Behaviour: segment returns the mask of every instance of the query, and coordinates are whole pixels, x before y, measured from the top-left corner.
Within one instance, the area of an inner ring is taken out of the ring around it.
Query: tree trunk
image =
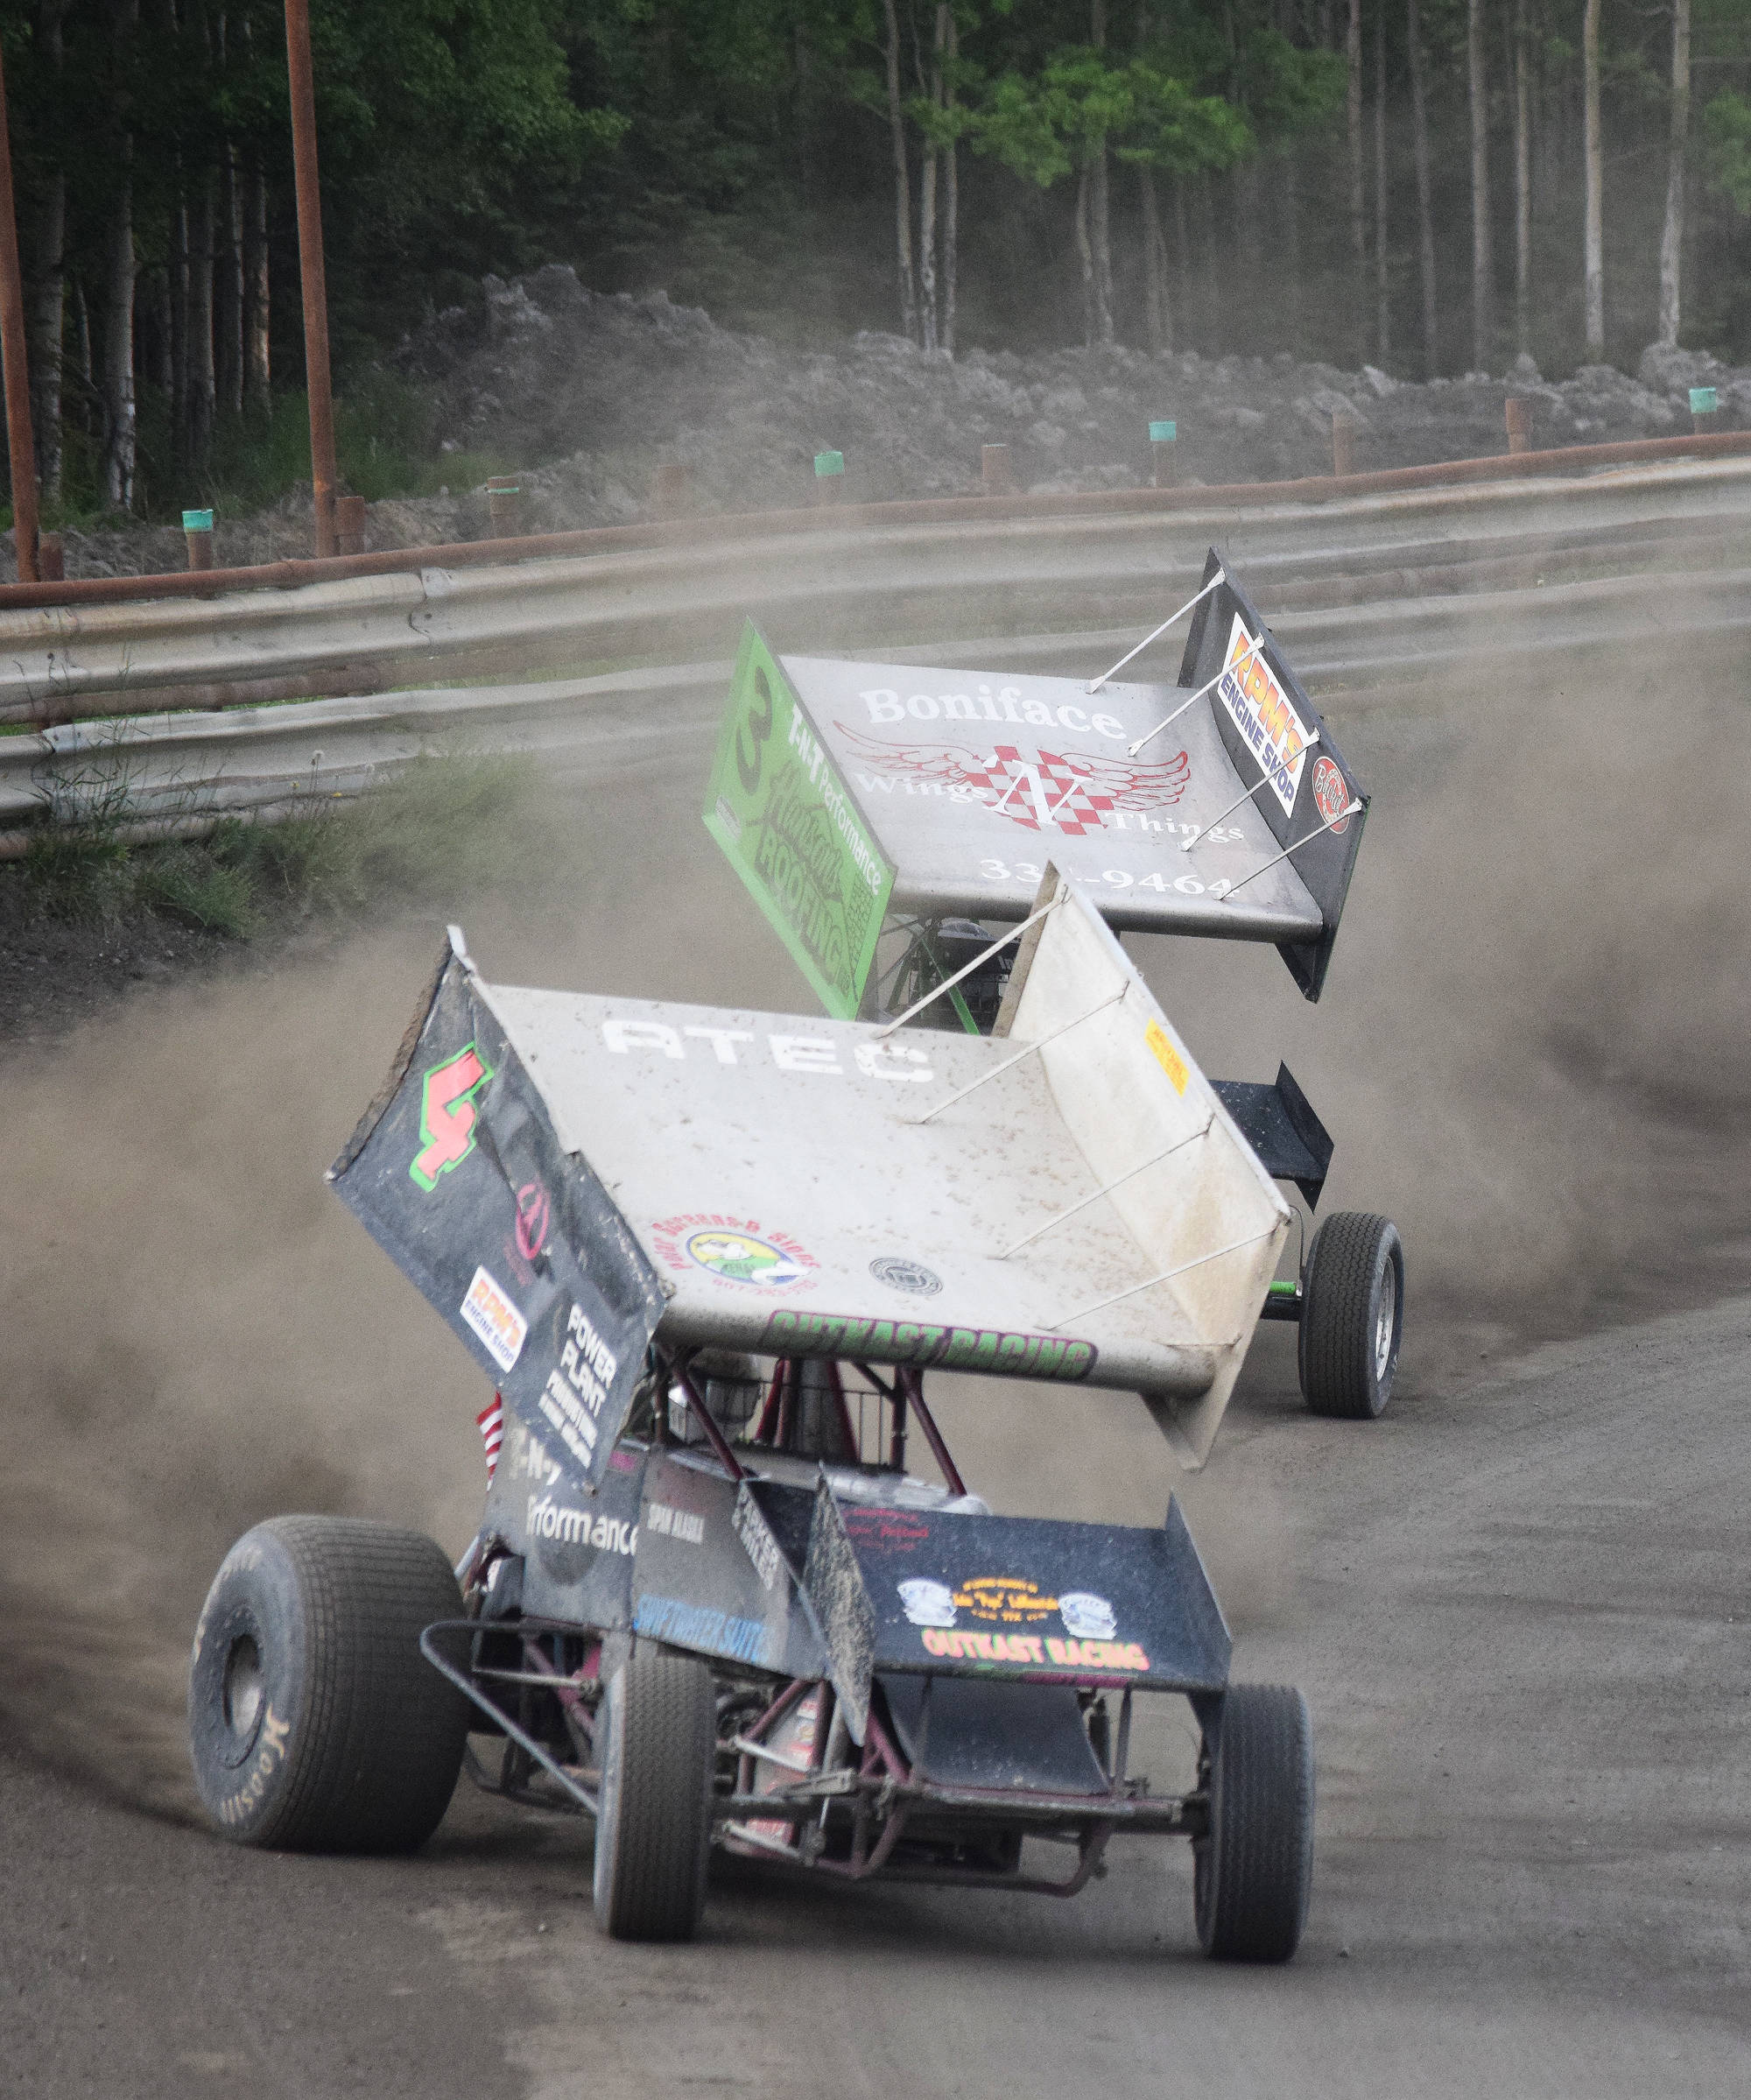
[[[1382,4],[1376,16],[1376,68],[1374,135],[1375,206],[1376,349],[1378,364],[1384,370],[1390,356],[1390,310],[1388,229],[1386,112],[1387,94],[1386,15]]]
[[[897,272],[901,333],[916,342],[918,338],[917,289],[911,248],[911,213],[907,144],[900,87],[900,32],[894,0],[883,0],[886,32],[886,78],[889,115],[896,187]]]
[[[1359,358],[1366,354],[1364,286],[1366,282],[1366,214],[1364,173],[1361,0],[1348,0],[1346,56],[1347,81],[1347,108],[1349,170],[1349,215],[1354,267],[1355,330]]]
[[[1485,61],[1483,0],[1467,0],[1467,61],[1471,140],[1471,177],[1473,232],[1473,370],[1487,370],[1494,345],[1493,265],[1487,148],[1487,87]]]
[[[927,145],[922,155],[919,196],[918,293],[921,347],[928,353],[938,348],[939,323],[936,257],[937,224],[938,152]]]
[[[188,324],[189,455],[192,463],[204,465],[209,453],[214,426],[216,395],[214,363],[214,291],[216,173],[206,170],[198,179],[195,204],[190,217]]]
[[[270,266],[265,178],[258,160],[248,170],[245,254],[246,314],[245,335],[245,401],[252,412],[265,414],[269,407],[271,390],[270,343]]]
[[[28,350],[34,441],[42,497],[48,502],[60,497],[62,476],[62,370],[65,292],[66,177],[59,167],[51,172],[44,186],[40,207],[33,221],[33,271],[28,314]]]
[[[1586,350],[1593,362],[1603,362],[1605,348],[1603,266],[1602,257],[1602,149],[1600,130],[1600,0],[1586,0],[1583,31],[1585,214],[1584,227],[1584,278]]]
[[[1185,202],[1185,178],[1177,173],[1171,177],[1171,187],[1178,272],[1182,312],[1188,308],[1192,271],[1192,251]]]
[[[1418,213],[1418,251],[1423,314],[1423,345],[1425,378],[1434,377],[1438,366],[1438,323],[1433,228],[1429,128],[1417,0],[1407,0],[1407,46],[1411,88],[1414,159]]]
[[[1516,349],[1530,355],[1531,190],[1530,109],[1530,60],[1527,0],[1516,0],[1514,34],[1515,231],[1515,300]]]
[[[62,479],[62,406],[66,278],[67,177],[59,159],[46,173],[39,209],[32,223],[32,285],[26,319],[34,443],[41,497],[50,502],[60,497]],[[62,119],[60,105],[64,71],[63,19],[68,0],[41,0],[37,24],[37,42],[50,74],[51,128],[58,133]]]
[[[174,326],[172,312],[173,300],[170,271],[152,271],[149,281],[149,309],[151,318],[150,368],[153,382],[168,400],[174,384]]]
[[[189,460],[192,451],[190,419],[189,349],[190,290],[189,245],[189,215],[186,201],[179,196],[172,216],[169,271],[171,292],[172,354],[171,415],[172,455],[179,467]]]
[[[1681,321],[1681,270],[1684,222],[1684,181],[1691,85],[1690,68],[1691,0],[1674,0],[1673,39],[1667,194],[1660,255],[1659,340],[1663,345],[1677,346]]]
[[[1146,338],[1150,354],[1157,356],[1171,354],[1173,347],[1171,315],[1166,286],[1167,257],[1161,223],[1154,170],[1146,164],[1138,164],[1141,214]]]
[[[1292,144],[1281,157],[1282,186],[1278,195],[1282,209],[1284,258],[1284,307],[1288,339],[1285,346],[1297,357],[1302,354],[1304,328],[1302,262],[1298,205],[1298,157]]]
[[[222,385],[220,397],[233,417],[242,414],[244,385],[245,273],[243,246],[243,194],[236,144],[227,141],[222,190],[223,207],[222,252],[223,296],[219,307],[223,321],[222,355]]]
[[[133,230],[130,140],[123,141],[106,233],[104,279],[102,385],[105,423],[103,465],[105,497],[112,506],[124,509],[132,505],[137,455],[137,410],[135,391],[133,307],[136,271]]]
[[[71,280],[71,300],[74,328],[74,368],[81,384],[78,391],[75,413],[81,427],[89,432],[91,426],[90,410],[95,393],[93,359],[88,304],[82,278],[74,274]]]
[[[941,273],[941,320],[939,334],[940,345],[951,358],[954,356],[958,262],[958,147],[952,138],[945,152]],[[943,96],[945,110],[952,113],[955,106],[954,66],[958,59],[958,29],[952,4],[943,6],[939,15],[946,22],[946,69]]]
[[[1114,342],[1113,278],[1110,233],[1109,175],[1107,141],[1104,133],[1093,141],[1088,191],[1093,276],[1094,340],[1106,346]],[[1106,0],[1091,0],[1091,40],[1096,49],[1104,49],[1107,42]]]
[[[1085,347],[1092,348],[1096,341],[1097,320],[1095,307],[1095,270],[1093,247],[1090,240],[1088,204],[1091,177],[1090,166],[1086,163],[1079,176],[1074,220],[1074,233],[1082,277],[1085,323]]]

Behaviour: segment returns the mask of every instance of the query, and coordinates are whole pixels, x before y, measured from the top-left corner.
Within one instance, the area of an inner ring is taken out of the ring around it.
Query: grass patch
[[[32,837],[18,872],[27,909],[46,919],[70,924],[115,924],[136,915],[156,916],[240,943],[317,916],[353,917],[383,905],[454,904],[496,889],[536,881],[554,842],[532,806],[539,776],[536,762],[522,755],[447,755],[422,758],[359,800],[321,798],[275,823],[226,819],[203,839],[130,843],[120,811],[83,824],[45,828]]]

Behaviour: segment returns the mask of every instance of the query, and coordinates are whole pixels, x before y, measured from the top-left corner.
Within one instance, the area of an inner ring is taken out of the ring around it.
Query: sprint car
[[[1231,565],[1213,547],[1194,596],[1108,673],[1092,680],[775,655],[751,622],[745,631],[703,806],[704,822],[828,1011],[987,1033],[997,1024],[1019,934],[1048,863],[1116,930],[1273,945],[1309,1002],[1323,992],[1368,814],[1368,796]],[[1264,1316],[1296,1323],[1302,1393],[1315,1414],[1369,1420],[1389,1404],[1403,1332],[1405,1262],[1396,1228],[1377,1213],[1338,1213],[1308,1233],[1333,1153],[1333,1139],[1285,1064],[1273,1082],[1215,1082],[1267,1170],[1301,1195],[1294,1274],[1273,1286]],[[1190,617],[1177,686],[1115,681],[1144,648]],[[1348,1346],[1359,1293],[1369,1301],[1373,1347],[1361,1356]]]
[[[995,1515],[960,1475],[925,1386],[927,1372],[1046,1381],[1078,1410],[1136,1395],[1188,1463],[1209,1452],[1290,1226],[1290,1208],[1234,1117],[1085,893],[1048,865],[992,1033],[953,1032],[488,985],[455,931],[381,1091],[329,1173],[334,1189],[457,1335],[495,1392],[482,1415],[490,1478],[480,1531],[456,1569],[432,1540],[362,1519],[289,1515],[246,1533],[217,1572],[193,1645],[189,1724],[197,1787],[218,1829],[245,1844],[347,1851],[416,1847],[437,1827],[461,1773],[509,1800],[592,1819],[595,1915],[617,1937],[683,1940],[697,1929],[713,1848],[798,1874],[1074,1894],[1120,1831],[1191,1842],[1197,1934],[1213,1956],[1281,1962],[1297,1946],[1311,1891],[1314,1805],[1312,1726],[1297,1690],[1229,1682],[1230,1634],[1177,1499],[1157,1528]],[[1139,1702],[1185,1700],[1199,1742],[1195,1770],[1153,1786],[1134,1752]],[[1352,1304],[1351,1352],[1373,1349],[1366,1302]]]

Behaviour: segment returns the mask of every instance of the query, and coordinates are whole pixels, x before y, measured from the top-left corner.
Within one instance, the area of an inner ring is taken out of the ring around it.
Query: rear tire
[[[1377,1418],[1388,1405],[1396,1373],[1403,1321],[1404,1265],[1400,1237],[1389,1219],[1371,1214],[1337,1213],[1327,1219],[1314,1237],[1306,1264],[1297,1349],[1300,1384],[1309,1411],[1326,1417],[1363,1420]]]
[[[189,1683],[190,1745],[197,1792],[223,1836],[243,1844],[299,1851],[391,1853],[413,1850],[428,1837],[444,1815],[460,1771],[468,1726],[468,1702],[419,1654],[418,1635],[431,1622],[462,1616],[458,1583],[440,1547],[419,1533],[359,1519],[292,1515],[259,1524],[235,1545],[214,1580],[195,1634]]]
[[[1212,1751],[1206,1737],[1205,1780],[1209,1796],[1209,1831],[1194,1843],[1195,1911],[1199,1942],[1213,1959],[1281,1963],[1294,1955],[1305,1921],[1311,1883],[1315,1783],[1311,1716],[1301,1692],[1288,1687],[1237,1686],[1227,1690]]]
[[[595,1720],[600,1779],[593,1883],[597,1923],[613,1938],[631,1941],[681,1941],[694,1935],[702,1910],[706,1886],[716,1736],[714,1687],[708,1667],[697,1658],[640,1645],[610,1680]]]

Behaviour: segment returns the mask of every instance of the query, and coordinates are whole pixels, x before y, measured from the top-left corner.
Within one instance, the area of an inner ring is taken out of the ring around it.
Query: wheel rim
[[[1384,1266],[1381,1280],[1376,1312],[1374,1353],[1375,1382],[1378,1385],[1385,1380],[1391,1363],[1396,1321],[1396,1267],[1389,1258]]]
[[[232,1640],[227,1654],[222,1686],[222,1702],[225,1724],[235,1743],[246,1747],[253,1739],[259,1723],[264,1703],[264,1686],[260,1654],[254,1637],[243,1633]]]

